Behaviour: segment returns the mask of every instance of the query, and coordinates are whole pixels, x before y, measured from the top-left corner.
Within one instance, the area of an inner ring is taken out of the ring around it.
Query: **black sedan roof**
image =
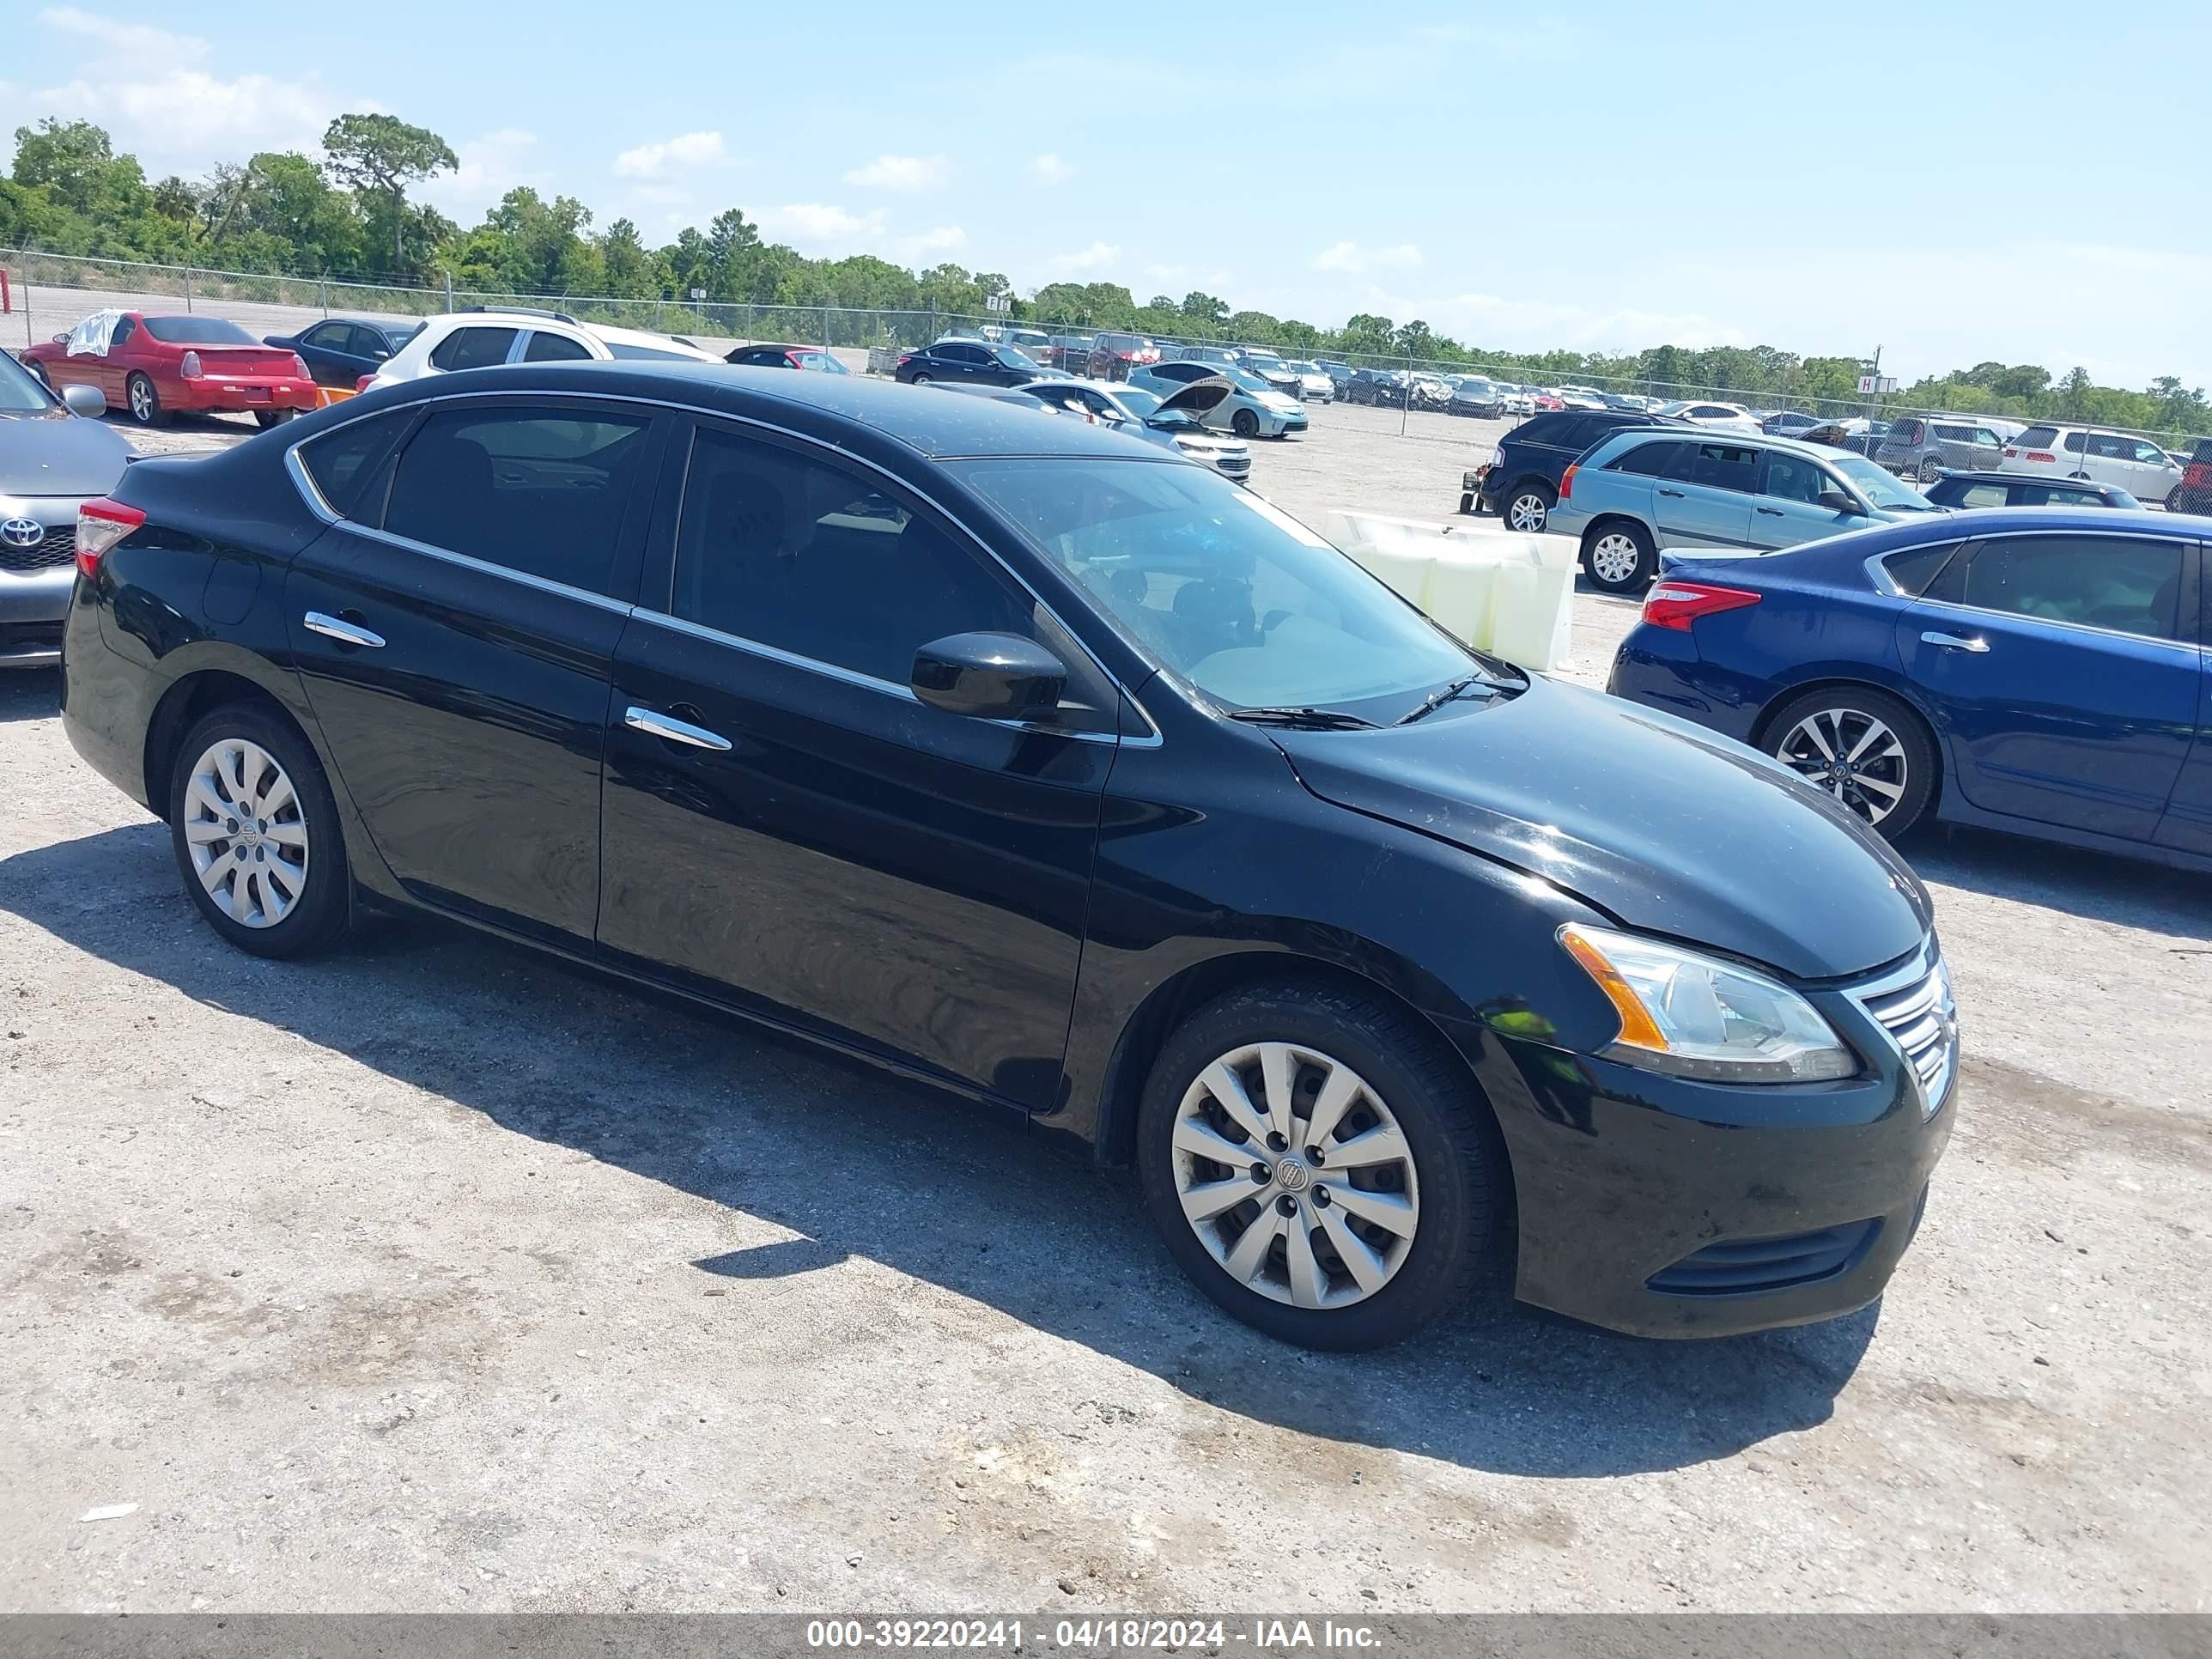
[[[537,391],[639,398],[702,409],[778,425],[829,443],[850,443],[855,426],[933,460],[1039,453],[1173,461],[1159,448],[1079,421],[1039,421],[1033,412],[991,399],[951,395],[939,388],[908,386],[860,375],[795,374],[781,370],[709,363],[625,362],[616,363],[546,362],[464,370],[368,393],[336,407],[367,413],[372,401],[394,404],[475,391]]]

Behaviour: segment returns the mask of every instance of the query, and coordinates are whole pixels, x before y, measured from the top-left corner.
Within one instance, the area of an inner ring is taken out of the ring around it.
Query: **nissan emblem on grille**
[[[46,528],[40,522],[28,518],[16,517],[0,522],[0,540],[11,546],[26,549],[34,547],[46,538]]]

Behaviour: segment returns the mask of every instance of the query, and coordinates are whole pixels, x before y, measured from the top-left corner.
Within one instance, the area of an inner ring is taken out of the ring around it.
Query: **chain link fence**
[[[370,313],[416,316],[464,308],[514,307],[555,310],[582,321],[674,334],[711,346],[769,342],[821,347],[845,354],[854,367],[887,367],[899,355],[952,333],[1023,346],[1047,367],[1073,374],[1125,372],[1130,362],[1242,343],[1214,330],[1142,336],[1064,323],[1012,319],[1002,313],[618,297],[396,286],[336,279],[221,270],[0,248],[11,310],[20,315],[21,343],[54,337],[99,305],[142,308],[161,302],[227,316],[258,332],[291,332],[316,315]],[[1814,422],[1843,427],[1842,441],[1870,453],[1887,427],[1901,420],[1939,421],[1960,442],[1980,449],[1977,432],[2008,440],[2032,424],[2026,419],[1917,404],[1893,392],[1842,398],[1792,390],[1788,383],[1754,389],[1699,381],[1586,375],[1565,384],[1500,359],[1443,360],[1384,352],[1334,350],[1301,360],[1291,349],[1273,349],[1289,363],[1311,365],[1330,378],[1329,400],[1372,407],[1406,438],[1465,443],[1471,429],[1454,416],[1497,409],[1507,418],[1559,406],[1651,410],[1674,402],[1731,406],[1759,416],[1789,414],[1785,432]],[[2149,443],[2185,460],[2203,435],[2188,431],[2099,426],[2096,430]],[[2063,425],[2092,425],[2086,418],[2048,416]]]

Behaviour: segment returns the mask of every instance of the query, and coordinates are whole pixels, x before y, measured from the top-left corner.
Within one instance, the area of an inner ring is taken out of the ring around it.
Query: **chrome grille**
[[[1886,1030],[1914,1068],[1922,1092],[1923,1115],[1931,1116],[1944,1104],[1955,1078],[1959,1051],[1958,1020],[1948,969],[1938,954],[1930,965],[1902,983],[1891,981],[1862,994],[1859,999],[1872,1017]]]
[[[28,548],[18,547],[0,540],[0,570],[23,573],[70,564],[73,557],[75,544],[74,524],[51,530],[43,539]]]

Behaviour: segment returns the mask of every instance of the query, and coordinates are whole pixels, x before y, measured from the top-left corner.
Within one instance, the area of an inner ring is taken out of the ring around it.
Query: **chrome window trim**
[[[695,404],[615,393],[530,391],[515,388],[437,394],[439,402],[529,397],[572,397],[675,411],[770,432],[859,467],[919,499],[963,535],[1081,649],[1104,681],[1133,709],[1146,728],[1141,734],[1079,732],[1041,723],[993,720],[989,724],[1088,741],[1107,741],[1133,748],[1158,748],[1164,743],[1161,728],[1141,702],[1054,610],[993,549],[927,490],[841,446],[771,422]],[[344,523],[350,532],[462,566],[641,619],[672,624],[713,641],[872,688],[889,689],[915,702],[910,689],[688,622],[651,606],[629,604],[345,520],[331,507],[307,471],[301,452],[307,443],[320,441],[381,410],[350,416],[289,447],[284,464],[310,510],[328,525]]]

